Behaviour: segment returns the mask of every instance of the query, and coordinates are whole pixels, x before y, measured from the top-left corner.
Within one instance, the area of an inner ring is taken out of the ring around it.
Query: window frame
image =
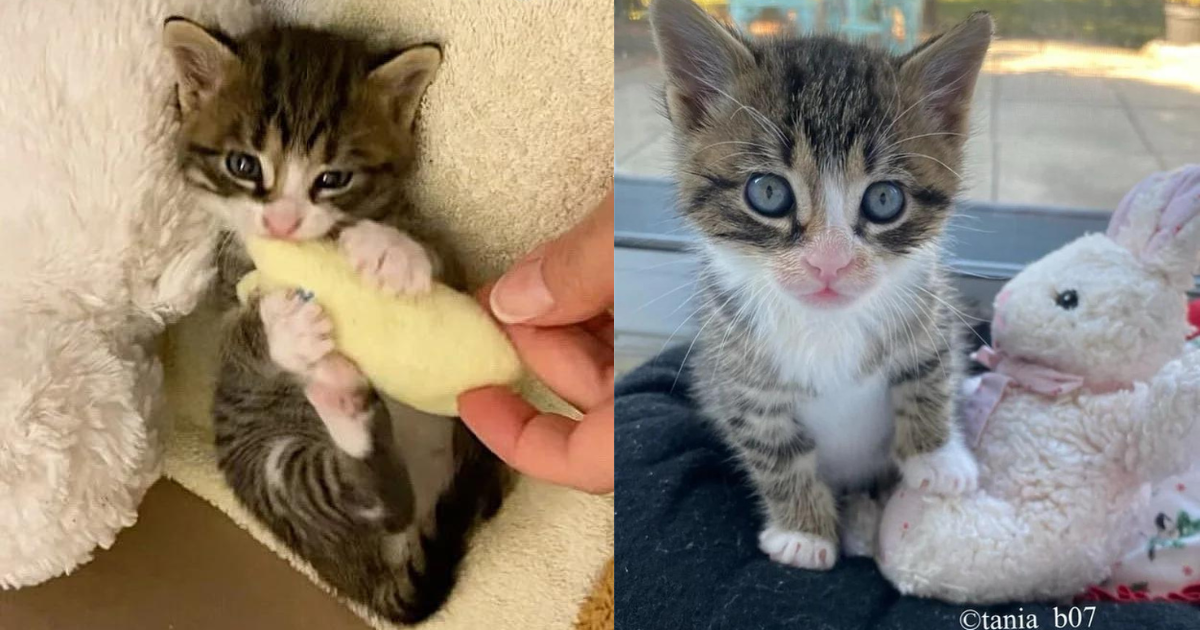
[[[686,288],[694,274],[695,254],[690,250],[694,240],[683,220],[674,212],[675,198],[674,183],[668,179],[619,173],[614,176],[615,194],[615,313],[618,354],[645,356],[659,351],[668,343],[691,340],[699,323],[689,318],[694,309],[686,305],[693,292]],[[947,266],[969,312],[980,318],[990,319],[992,299],[1002,286],[1025,266],[1084,233],[1105,231],[1112,212],[1101,210],[970,201],[959,201],[948,227],[948,247]],[[1190,297],[1200,296],[1200,281],[1189,293]]]

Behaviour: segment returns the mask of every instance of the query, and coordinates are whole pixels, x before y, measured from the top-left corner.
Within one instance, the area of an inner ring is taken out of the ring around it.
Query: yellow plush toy
[[[257,269],[240,281],[238,291],[243,300],[254,290],[294,288],[309,292],[325,311],[334,326],[334,343],[340,353],[353,360],[381,393],[424,412],[448,416],[457,415],[456,397],[464,391],[487,385],[514,385],[522,375],[521,363],[507,338],[475,299],[436,282],[429,294],[417,296],[394,296],[374,287],[357,273],[333,243],[313,241],[300,243],[254,238],[246,244]]]

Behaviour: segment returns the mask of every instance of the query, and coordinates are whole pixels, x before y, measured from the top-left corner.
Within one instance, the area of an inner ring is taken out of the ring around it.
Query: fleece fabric
[[[210,276],[211,227],[206,216],[190,211],[189,197],[173,166],[171,69],[158,38],[166,16],[184,14],[235,29],[254,13],[238,0],[10,0],[0,3],[0,171],[5,200],[0,206],[0,409],[0,589],[34,584],[69,571],[90,559],[94,548],[111,546],[118,531],[134,522],[141,497],[160,472],[162,368],[154,354],[154,339],[170,323],[192,309]]]
[[[1018,615],[1001,627],[1033,627],[1027,615],[1035,615],[1038,628],[1055,628],[1055,606],[1028,604],[965,607],[900,595],[882,576],[870,559],[841,559],[830,572],[802,571],[773,562],[758,549],[757,536],[762,521],[748,481],[735,469],[733,455],[708,428],[689,397],[689,375],[685,368],[676,382],[687,348],[672,348],[619,380],[616,393],[617,510],[620,524],[616,558],[617,589],[616,596],[617,627],[624,629],[701,628],[716,630],[788,630],[817,627],[826,630],[892,630],[960,628],[960,616],[971,624],[979,620],[971,614]],[[1200,627],[1200,609],[1185,604],[1163,603],[1120,604],[1085,602],[1097,606],[1092,627],[1102,630],[1185,630]],[[1069,612],[1069,604],[1059,605],[1059,612]]]

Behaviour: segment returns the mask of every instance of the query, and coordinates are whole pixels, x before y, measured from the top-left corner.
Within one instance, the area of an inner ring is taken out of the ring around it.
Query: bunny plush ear
[[[1191,288],[1197,264],[1197,255],[1200,250],[1200,165],[1188,165],[1167,173],[1157,173],[1139,183],[1123,198],[1111,220],[1107,234],[1113,240],[1133,253],[1144,265],[1165,275],[1172,285],[1184,290]]]

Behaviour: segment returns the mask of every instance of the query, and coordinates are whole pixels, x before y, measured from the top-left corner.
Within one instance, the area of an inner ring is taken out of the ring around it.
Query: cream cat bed
[[[435,39],[444,43],[448,59],[428,95],[420,123],[423,156],[413,191],[432,228],[450,233],[473,283],[496,277],[516,256],[580,218],[610,185],[612,146],[612,24],[609,4],[563,0],[467,4],[352,0],[330,3],[144,0],[17,0],[0,4],[0,137],[0,174],[5,175],[6,197],[0,211],[0,367],[0,587],[30,585],[70,571],[136,520],[137,503],[161,471],[212,503],[311,577],[307,568],[289,556],[234,503],[213,462],[207,410],[214,332],[203,310],[169,331],[162,368],[155,356],[155,341],[166,326],[193,310],[208,278],[211,225],[191,207],[171,165],[173,115],[168,106],[172,73],[159,41],[163,19],[180,13],[237,33],[255,19],[250,7],[296,21],[363,28],[395,41]],[[446,608],[425,625],[431,628],[567,628],[612,549],[612,501],[522,479],[501,512],[476,538],[456,590]]]

